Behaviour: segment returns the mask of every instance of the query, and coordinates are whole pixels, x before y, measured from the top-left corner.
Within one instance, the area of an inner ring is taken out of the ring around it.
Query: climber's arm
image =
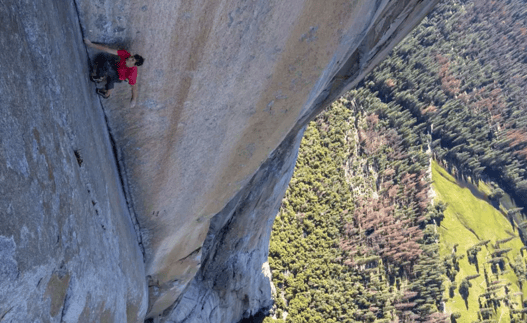
[[[109,48],[105,46],[97,44],[92,43],[91,41],[86,38],[85,37],[84,41],[87,46],[103,51],[109,53],[109,54],[118,55],[117,50]]]
[[[136,103],[137,93],[138,91],[137,84],[133,84],[132,86],[131,84],[132,90],[132,96],[130,104],[131,102],[131,107],[134,107]]]

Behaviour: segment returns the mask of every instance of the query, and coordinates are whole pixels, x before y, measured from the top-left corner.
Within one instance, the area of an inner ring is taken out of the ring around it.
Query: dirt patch
[[[44,297],[51,297],[51,306],[50,313],[52,317],[55,317],[59,312],[63,305],[69,285],[71,275],[67,274],[61,277],[57,273],[53,274],[48,283]]]

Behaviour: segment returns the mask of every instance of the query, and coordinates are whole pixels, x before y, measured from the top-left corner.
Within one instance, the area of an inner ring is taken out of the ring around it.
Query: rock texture
[[[86,0],[67,1],[60,5],[42,1],[8,0],[0,3],[2,14],[1,52],[10,59],[0,61],[4,74],[0,79],[1,127],[0,176],[2,183],[0,203],[1,220],[8,219],[8,225],[0,228],[1,291],[0,318],[22,312],[30,319],[44,313],[56,321],[77,322],[82,314],[87,322],[96,316],[118,322],[147,318],[170,322],[235,322],[271,305],[269,280],[265,273],[268,240],[272,222],[292,172],[300,138],[308,121],[330,102],[353,86],[387,54],[433,6],[437,0],[315,1],[206,0],[202,1]],[[87,78],[87,63],[78,24],[86,38],[112,46],[125,48],[146,58],[145,65],[139,68],[139,99],[136,108],[129,108],[130,88],[125,82],[117,85],[112,98],[103,103],[112,137],[108,137],[105,120]],[[109,138],[114,140],[115,167]],[[79,152],[83,161],[80,166],[75,151]],[[148,285],[148,309],[146,300],[145,281]]]
[[[20,1],[0,1],[0,4],[0,145],[0,322],[142,322],[147,310],[148,294],[143,259],[119,178],[102,109],[93,86],[88,80],[87,55],[82,39],[74,3],[42,0]]]
[[[219,227],[210,223],[216,215],[234,212],[236,196],[247,194],[256,187],[251,184],[257,173],[266,171],[262,167],[285,138],[295,137],[311,117],[345,90],[357,83],[432,7],[436,1],[299,1],[158,1],[154,3],[135,0],[104,0],[98,1],[78,0],[81,23],[87,37],[94,41],[126,47],[133,53],[138,53],[147,58],[144,66],[139,68],[139,105],[133,109],[127,109],[126,103],[130,96],[128,84],[120,84],[117,95],[106,104],[111,125],[125,166],[126,189],[140,224],[150,288],[149,318],[157,316],[178,299],[195,275],[201,262],[211,257],[203,246],[207,234],[217,238]],[[280,191],[267,202],[273,206],[281,196]],[[233,311],[232,318],[255,310]],[[258,297],[248,293],[249,305]],[[248,217],[259,212],[245,208]],[[271,219],[275,210],[271,207],[266,219]],[[247,233],[246,239],[258,239],[251,233]],[[240,292],[240,302],[245,302],[246,295]],[[199,275],[212,276],[202,271]]]
[[[273,153],[247,185],[245,189],[240,191],[226,206],[223,210],[212,219],[208,235],[203,247],[203,258],[200,270],[177,304],[166,312],[163,318],[170,322],[234,322],[243,317],[248,317],[263,309],[272,307],[270,273],[267,261],[270,235],[273,221],[293,172],[299,145],[303,130],[294,136],[288,137]]]

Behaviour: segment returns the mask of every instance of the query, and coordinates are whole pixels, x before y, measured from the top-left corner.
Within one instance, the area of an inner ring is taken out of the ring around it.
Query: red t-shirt
[[[126,59],[131,56],[131,54],[125,50],[119,50],[117,51],[119,58],[120,56],[120,60],[117,64],[117,70],[119,77],[120,80],[124,80],[128,79],[130,85],[134,85],[136,83],[137,73],[137,68],[138,67],[134,66],[130,68],[126,66]]]

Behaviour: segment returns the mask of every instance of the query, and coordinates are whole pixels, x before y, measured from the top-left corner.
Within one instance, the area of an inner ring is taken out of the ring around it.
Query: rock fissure
[[[5,312],[4,313],[0,318],[0,322],[5,318],[7,314],[13,310],[14,306],[11,307]]]
[[[132,196],[131,196],[125,171],[124,159],[121,155],[109,122],[107,114],[103,104],[102,103],[99,97],[99,105],[103,113],[105,124],[107,129],[110,142],[119,179],[126,203],[136,234],[139,247],[143,256],[143,261],[146,260],[145,248],[143,242],[141,227],[137,217],[137,215],[133,206]],[[77,0],[73,0],[76,16],[83,39],[84,38],[82,22],[81,22],[79,9]],[[84,46],[88,60],[87,64],[91,69],[91,63],[89,59],[90,57],[86,46]]]
[[[65,322],[64,320],[68,309],[71,296],[72,287],[73,283],[73,276],[72,278],[69,282],[66,292],[64,296],[64,299],[62,307],[61,314],[59,321],[61,323]]]
[[[197,249],[193,251],[188,255],[183,258],[182,258],[178,261],[183,261],[196,255],[200,252],[202,248],[200,247],[198,248]]]
[[[131,220],[134,226],[138,244],[143,256],[143,262],[146,259],[145,250],[142,237],[142,233],[140,224],[138,220],[137,215],[133,206],[132,198],[129,192],[128,182],[126,179],[126,175],[125,171],[124,160],[120,156],[120,151],[116,143],[109,124],[104,106],[101,104],[107,128],[114,158],[116,165],[119,178],[120,182],[124,195],[127,207],[130,214]]]

